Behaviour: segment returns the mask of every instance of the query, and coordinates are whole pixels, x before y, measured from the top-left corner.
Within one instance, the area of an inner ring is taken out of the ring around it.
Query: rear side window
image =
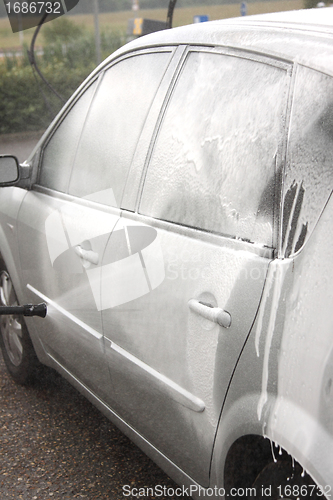
[[[283,244],[282,249],[283,255],[289,256],[300,250],[311,233],[331,193],[333,186],[333,78],[326,75],[300,65],[297,70],[289,136],[288,155],[284,183],[284,203],[282,237]]]
[[[106,71],[96,92],[85,123],[75,158],[69,189],[69,193],[76,196],[89,198],[97,202],[119,207],[123,191],[134,152],[147,115],[170,58],[170,52],[153,52],[130,57],[119,62]]]
[[[141,199],[140,212],[153,217],[269,246],[273,246],[274,203],[277,156],[283,133],[288,84],[289,79],[286,70],[251,60],[208,52],[191,52],[180,75],[162,122],[152,154]]]

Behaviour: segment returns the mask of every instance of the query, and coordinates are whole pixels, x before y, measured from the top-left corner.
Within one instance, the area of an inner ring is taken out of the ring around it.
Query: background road
[[[7,373],[0,353],[0,499],[25,500],[72,500],[78,498],[85,498],[89,500],[118,500],[135,497],[124,497],[122,487],[126,484],[132,488],[153,487],[159,485],[174,489],[178,487],[160,469],[67,382],[55,373],[51,372],[48,377],[37,385],[32,387],[25,387],[15,384]],[[0,136],[0,154],[15,154],[20,162],[25,161],[43,132],[19,135]],[[175,496],[149,497],[162,500],[190,498]]]
[[[42,135],[43,131],[38,132],[30,132],[19,134],[14,134],[0,135],[0,154],[12,154],[18,157],[19,161],[22,162],[27,159],[27,158]]]

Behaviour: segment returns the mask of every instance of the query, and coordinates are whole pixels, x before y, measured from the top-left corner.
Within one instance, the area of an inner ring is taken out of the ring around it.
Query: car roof
[[[287,61],[303,64],[324,72],[333,75],[333,7],[326,8],[306,9],[302,10],[226,19],[218,21],[199,23],[157,32],[135,40],[131,42],[116,53],[123,53],[129,50],[159,45],[189,44],[193,45],[224,46],[236,48],[263,54]]]
[[[314,9],[306,9],[283,12],[278,12],[267,14],[263,14],[252,16],[233,19],[238,22],[241,20],[243,24],[248,24],[246,23],[255,24],[253,23],[272,25],[273,24],[283,27],[293,27],[293,29],[297,29],[309,31],[326,32],[332,32],[333,24],[333,12],[332,8],[318,8]]]

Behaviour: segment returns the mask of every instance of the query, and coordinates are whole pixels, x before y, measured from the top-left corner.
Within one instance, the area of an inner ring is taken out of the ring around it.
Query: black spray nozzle
[[[0,315],[14,315],[33,316],[37,316],[45,318],[47,311],[47,307],[46,303],[41,303],[37,305],[28,304],[20,306],[0,306]]]

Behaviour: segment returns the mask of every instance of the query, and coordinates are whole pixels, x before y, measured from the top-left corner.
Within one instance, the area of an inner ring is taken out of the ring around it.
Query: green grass
[[[240,16],[240,4],[225,4],[223,5],[216,5],[199,7],[199,6],[184,8],[176,8],[174,14],[174,26],[179,26],[193,23],[193,16],[199,14],[208,14],[211,20]],[[108,29],[125,30],[127,26],[128,19],[135,17],[142,17],[151,19],[162,20],[166,20],[166,9],[158,9],[154,10],[141,10],[135,13],[128,11],[100,14],[100,27]],[[273,0],[270,2],[252,2],[248,4],[248,15],[298,9],[303,8],[303,0]],[[6,50],[20,47],[20,38],[18,33],[12,34],[8,18],[0,18],[0,49]],[[77,24],[84,26],[87,30],[94,30],[94,23],[92,15],[77,15],[68,17]],[[23,31],[23,39],[25,44],[30,44],[35,28]],[[37,47],[43,44],[42,29],[40,34],[37,39]],[[57,23],[55,19],[52,23]]]

